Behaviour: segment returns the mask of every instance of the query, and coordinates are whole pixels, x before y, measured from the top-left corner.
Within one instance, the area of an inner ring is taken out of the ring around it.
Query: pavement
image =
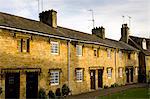
[[[147,87],[147,88],[150,87],[150,86],[147,85],[149,84],[144,83],[146,84],[140,83],[137,84],[125,85],[118,87],[105,89],[101,89],[89,92],[76,95],[71,95],[65,98],[68,99],[95,99],[99,96],[109,95],[115,93],[119,92],[123,92],[125,90],[132,88]]]

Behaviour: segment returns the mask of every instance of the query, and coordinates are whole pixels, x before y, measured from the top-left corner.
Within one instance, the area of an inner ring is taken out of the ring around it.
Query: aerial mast
[[[93,24],[93,29],[95,27],[95,23],[94,16],[94,12],[91,8],[90,10],[87,11],[91,11],[92,15],[92,20],[91,20]]]

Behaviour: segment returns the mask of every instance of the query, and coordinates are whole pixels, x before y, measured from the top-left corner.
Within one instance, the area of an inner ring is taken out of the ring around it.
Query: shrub
[[[61,96],[61,93],[60,88],[57,88],[55,94],[57,96]]]
[[[69,95],[70,91],[69,87],[65,84],[62,86],[62,95],[65,96]]]
[[[41,99],[46,99],[46,93],[44,89],[42,87],[39,91],[39,92],[38,96],[39,94],[38,98]]]
[[[2,87],[0,87],[0,96],[2,93]]]
[[[112,88],[120,86],[116,83],[115,83],[111,85]]]
[[[55,96],[52,90],[50,90],[48,94],[49,98],[50,99],[54,99],[55,97]]]
[[[104,89],[107,89],[109,87],[106,85],[104,85]]]

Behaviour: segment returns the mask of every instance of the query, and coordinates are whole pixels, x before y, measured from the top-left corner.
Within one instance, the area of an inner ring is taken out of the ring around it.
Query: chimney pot
[[[103,39],[105,39],[105,29],[101,26],[102,27],[97,27],[92,29],[92,34],[93,34]]]

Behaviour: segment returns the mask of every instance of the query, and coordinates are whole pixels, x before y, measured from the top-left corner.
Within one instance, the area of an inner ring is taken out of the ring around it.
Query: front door
[[[20,74],[18,73],[6,73],[5,80],[5,98],[8,99],[19,99],[20,91]]]
[[[133,68],[131,68],[130,71],[131,82],[133,82]]]
[[[126,82],[129,83],[129,68],[126,68]]]
[[[98,72],[98,88],[102,88],[103,86],[103,69],[99,69]]]
[[[26,98],[28,99],[32,99],[35,98],[33,99],[37,98],[38,94],[38,73],[36,72],[28,72],[26,76]]]
[[[90,70],[90,74],[91,84],[91,89],[95,89],[95,70]]]

